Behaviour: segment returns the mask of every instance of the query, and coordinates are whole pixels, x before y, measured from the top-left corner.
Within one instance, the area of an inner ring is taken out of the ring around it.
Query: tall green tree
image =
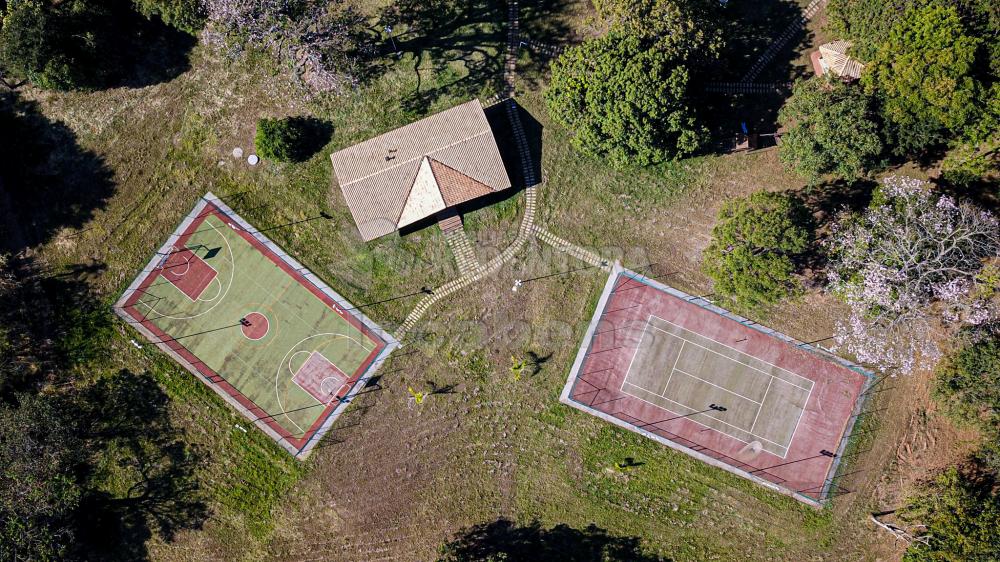
[[[960,423],[970,425],[981,431],[985,439],[984,447],[981,453],[982,460],[994,470],[1000,470],[1000,402],[1000,335],[995,334],[975,335],[943,360],[938,366],[934,394],[948,415]]]
[[[80,444],[52,403],[53,399],[40,396],[20,395],[18,405],[0,405],[0,546],[0,561],[61,559],[72,547],[74,539],[72,520],[80,500],[81,491],[73,473],[81,459]]]
[[[814,180],[825,174],[832,174],[843,179],[852,180],[863,176],[877,167],[883,147],[873,103],[860,89],[820,77],[815,77],[795,84],[792,94],[779,114],[779,120],[787,129],[780,148],[780,158],[802,175]]]
[[[133,0],[137,10],[146,17],[158,16],[163,22],[180,30],[193,34],[198,32],[204,26],[207,16],[203,3],[199,0]]]
[[[712,241],[703,253],[702,270],[713,279],[715,293],[731,298],[738,304],[747,308],[754,308],[775,303],[788,296],[795,294],[800,288],[794,277],[796,262],[810,248],[814,235],[814,224],[811,216],[800,200],[788,194],[765,192],[757,192],[748,197],[728,201],[720,210]]]
[[[947,140],[950,136],[961,133],[978,118],[983,99],[983,86],[977,78],[977,51],[982,40],[969,35],[955,7],[934,3],[910,8],[889,32],[887,39],[880,44],[862,78],[866,91],[879,97],[882,104],[882,113],[894,142],[896,152],[903,154],[918,152]]]
[[[719,44],[717,28],[697,11],[688,14],[672,2],[634,2],[636,17],[615,16],[611,21],[609,33],[570,49],[553,63],[551,80],[545,96],[549,112],[554,120],[572,131],[574,145],[583,152],[606,158],[616,167],[633,165],[644,166],[692,153],[706,141],[708,132],[697,117],[691,92],[692,75],[701,63],[717,54]]]
[[[93,0],[67,0],[60,2],[41,0],[10,0],[7,5],[0,34],[0,69],[6,78],[29,81],[44,89],[63,90],[93,87],[103,84],[116,68],[118,54],[114,47],[119,31],[115,31],[109,6]]]

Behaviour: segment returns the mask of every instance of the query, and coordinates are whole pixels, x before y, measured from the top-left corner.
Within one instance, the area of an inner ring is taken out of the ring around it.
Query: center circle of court
[[[241,330],[244,336],[251,340],[259,340],[266,336],[269,330],[269,323],[267,317],[258,312],[251,312],[244,317],[245,322],[242,322]]]

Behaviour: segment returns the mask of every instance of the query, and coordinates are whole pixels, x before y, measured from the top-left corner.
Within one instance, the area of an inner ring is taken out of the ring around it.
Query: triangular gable
[[[492,194],[494,190],[487,185],[468,176],[441,162],[432,158],[428,158],[429,165],[434,176],[441,195],[446,205],[450,207],[481,196]]]
[[[424,157],[421,162],[401,213],[398,223],[399,227],[406,226],[446,208],[438,183],[432,170],[428,158]]]

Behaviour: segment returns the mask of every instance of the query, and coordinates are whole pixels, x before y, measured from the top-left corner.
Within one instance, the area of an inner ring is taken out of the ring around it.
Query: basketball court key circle
[[[245,322],[241,322],[241,329],[244,336],[249,339],[254,341],[262,339],[267,335],[269,328],[269,323],[267,317],[258,312],[253,312],[248,314],[244,318]]]

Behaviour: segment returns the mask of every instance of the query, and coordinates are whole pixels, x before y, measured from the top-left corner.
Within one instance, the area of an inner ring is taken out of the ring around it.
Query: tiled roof
[[[331,155],[336,177],[362,237],[366,240],[374,239],[436,212],[441,205],[428,190],[426,172],[420,177],[422,165],[430,169],[433,186],[448,207],[507,188],[511,185],[499,153],[494,136],[479,101],[474,100],[346,148]]]

